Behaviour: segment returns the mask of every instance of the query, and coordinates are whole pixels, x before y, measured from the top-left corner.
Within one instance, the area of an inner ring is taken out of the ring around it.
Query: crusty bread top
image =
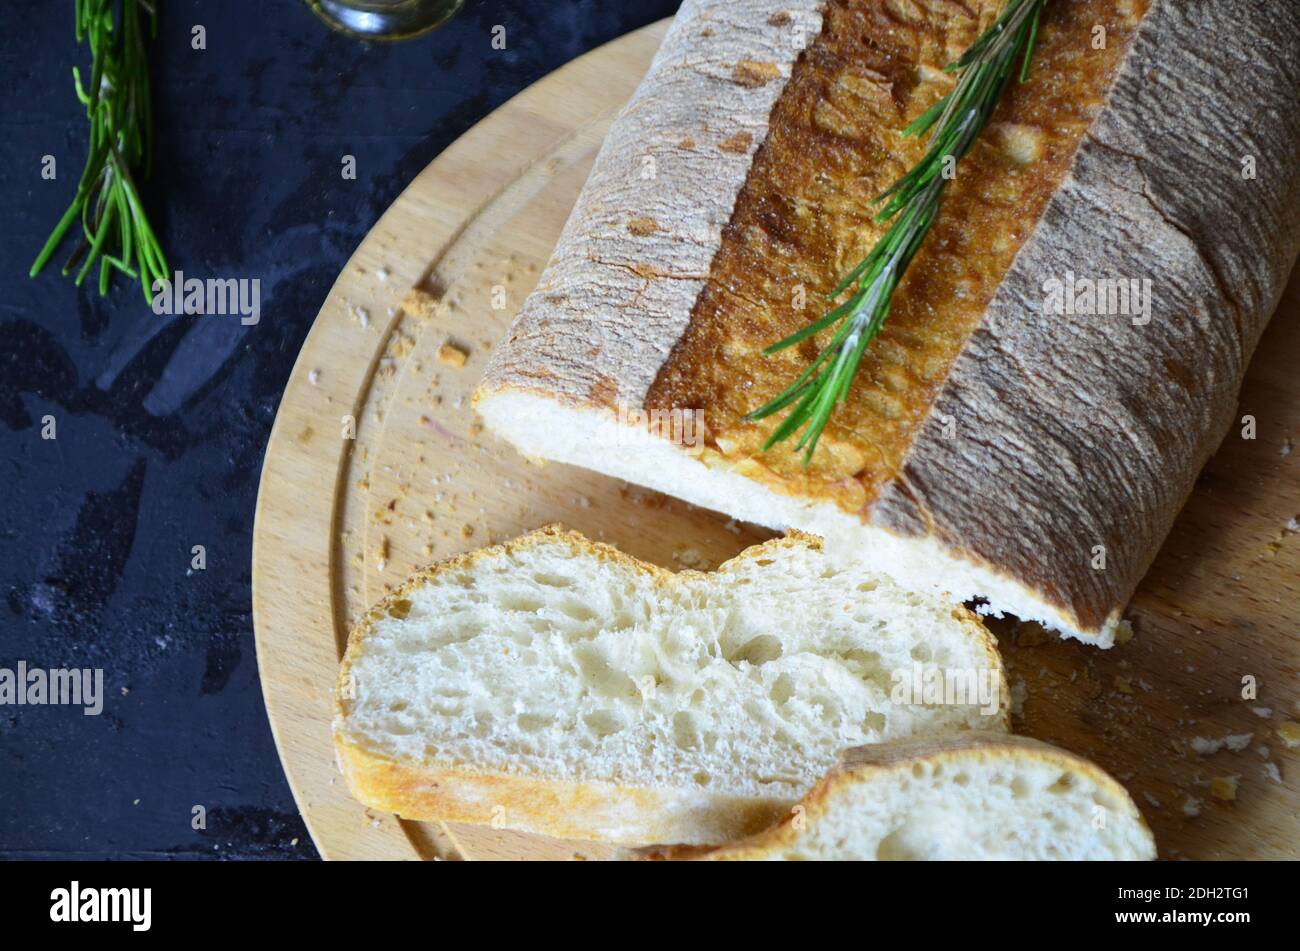
[[[663,359],[684,330],[756,150],[767,135],[769,114],[787,82],[802,43],[820,31],[823,0],[685,0],[639,88],[613,124],[537,286],[487,365],[479,393],[508,388],[532,389],[571,403],[641,406]]]
[[[1053,0],[1044,11],[1029,83],[1010,85],[987,130],[961,164],[943,199],[941,214],[892,299],[888,322],[865,354],[845,403],[836,409],[808,468],[791,442],[764,452],[761,446],[785,414],[750,423],[744,415],[775,397],[809,364],[835,327],[797,347],[766,357],[762,349],[802,328],[826,311],[828,294],[894,222],[876,222],[870,201],[906,172],[930,146],[928,139],[902,136],[905,126],[954,86],[944,70],[1003,9],[1004,0],[902,5],[886,0],[832,0],[825,9],[823,30],[793,71],[739,198],[686,333],[663,366],[646,401],[651,408],[703,407],[719,465],[737,468],[789,494],[832,499],[847,512],[860,512],[896,474],[917,427],[928,411],[956,355],[979,322],[1009,267],[1069,168],[1079,144],[1103,103],[1148,0]],[[1092,49],[1092,29],[1100,23],[1108,30],[1105,49]]]
[[[781,382],[754,349],[797,325],[788,302],[801,283],[809,300],[860,251],[853,232],[870,224],[814,190],[819,180],[839,181],[841,162],[870,177],[872,165],[906,160],[895,131],[942,91],[918,102],[905,70],[879,104],[883,116],[895,98],[908,100],[876,147],[837,142],[835,126],[866,136],[836,104],[870,92],[870,76],[843,72],[827,53],[838,28],[871,11],[904,22],[858,35],[866,48],[909,37],[929,39],[895,53],[924,74],[959,36],[960,3],[832,0],[825,30],[798,63],[755,5],[741,4],[714,29],[704,24],[732,8],[721,0],[685,0],[668,60],[650,73],[627,115],[616,122],[552,263],[504,344],[495,350],[479,395],[526,393],[600,416],[618,401],[640,410],[647,395],[701,414],[714,439],[696,456],[713,505],[728,478],[746,478],[791,504],[776,506],[757,500],[726,510],[741,518],[810,527],[856,518],[941,559],[967,595],[989,596],[992,607],[1044,620],[1065,633],[1108,646],[1127,603],[1206,462],[1231,425],[1244,372],[1300,247],[1300,3],[1252,0],[1055,0],[1046,6],[1046,31],[1028,83],[1010,90],[1001,112],[1020,116],[1028,130],[996,121],[960,166],[940,217],[892,314],[809,476],[751,449],[761,434],[731,424]],[[737,206],[737,165],[724,159],[708,169],[665,145],[683,125],[732,132],[736,121],[754,127],[764,142],[748,194]],[[741,77],[740,46],[766,44],[771,80],[753,88],[783,91],[770,120],[743,83],[678,86],[693,60],[731,59]],[[1048,283],[1082,280],[1137,282],[1151,313],[1049,311]],[[757,173],[781,137],[786,103],[797,110],[788,127],[804,129],[768,182]],[[659,178],[636,183],[627,157],[653,142]],[[609,471],[608,447],[595,444],[567,460]],[[1017,176],[995,163],[1034,156],[1034,141],[1053,145]],[[733,218],[725,239],[693,223]],[[624,466],[619,477],[654,485],[656,474]],[[820,95],[799,96],[804,75],[824,82]],[[1068,118],[1066,139],[1055,139],[1053,107]],[[965,323],[970,292],[982,301],[975,326]],[[844,534],[870,557],[873,535]],[[978,173],[991,196],[971,194]],[[818,255],[823,245],[836,247],[834,262]],[[704,258],[717,276],[700,277]]]

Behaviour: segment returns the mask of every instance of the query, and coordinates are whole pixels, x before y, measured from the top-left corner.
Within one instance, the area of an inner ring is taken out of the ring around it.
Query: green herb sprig
[[[76,270],[75,283],[80,286],[97,261],[99,265],[99,292],[108,292],[112,268],[140,281],[147,302],[155,281],[171,279],[163,251],[147,218],[132,170],[150,172],[152,147],[152,117],[144,32],[146,16],[151,36],[156,35],[157,12],[152,0],[75,0],[76,42],[87,41],[92,56],[90,83],[84,86],[78,68],[73,68],[74,86],[91,126],[88,157],[74,199],[50,235],[29,272],[34,278],[42,269],[79,216],[83,237],[61,272],[66,276]]]
[[[762,351],[770,356],[837,324],[836,333],[814,362],[780,395],[745,418],[755,422],[796,404],[764,444],[764,452],[804,428],[795,450],[805,449],[803,464],[808,465],[834,408],[844,401],[865,351],[887,320],[893,294],[937,216],[941,198],[957,162],[967,154],[989,120],[1020,58],[1020,81],[1026,80],[1045,0],[1009,0],[999,17],[946,71],[958,75],[955,88],[904,129],[904,136],[932,135],[924,158],[870,204],[884,206],[875,217],[879,223],[897,218],[871,251],[828,296],[832,303],[852,286],[853,294],[816,321]]]

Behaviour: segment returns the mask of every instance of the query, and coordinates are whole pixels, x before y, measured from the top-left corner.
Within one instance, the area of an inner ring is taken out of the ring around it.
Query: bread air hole
[[[532,576],[532,580],[536,583],[543,586],[557,588],[568,588],[573,586],[574,582],[572,579],[558,575],[544,572],[535,572]]]
[[[726,656],[726,660],[735,665],[745,662],[757,667],[778,659],[783,655],[783,647],[781,643],[775,636],[768,634],[762,634],[754,637]]]
[[[544,607],[544,603],[538,599],[516,595],[503,599],[501,606],[503,610],[534,614],[538,612]]]
[[[689,751],[696,749],[699,743],[698,733],[694,717],[688,711],[680,711],[673,716],[673,741],[680,750]]]
[[[624,723],[614,712],[607,710],[597,710],[585,715],[583,719],[588,728],[598,737],[603,738],[620,732],[624,727]]]
[[[1073,773],[1067,771],[1062,773],[1051,785],[1047,787],[1047,792],[1055,794],[1062,794],[1067,792],[1073,788],[1075,784],[1075,777]]]
[[[520,714],[516,719],[516,723],[519,730],[526,733],[535,733],[551,725],[553,721],[550,717],[536,714]]]

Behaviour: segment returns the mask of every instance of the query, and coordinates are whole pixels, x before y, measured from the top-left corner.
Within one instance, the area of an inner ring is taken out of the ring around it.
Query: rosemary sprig
[[[954,164],[967,154],[989,120],[1020,58],[1020,81],[1026,80],[1045,0],[1009,0],[998,18],[946,71],[958,75],[954,89],[910,124],[902,133],[907,136],[931,135],[925,157],[870,204],[883,206],[875,218],[879,222],[897,219],[863,260],[849,272],[828,297],[832,303],[853,286],[853,294],[816,321],[764,350],[769,356],[838,324],[835,334],[813,363],[780,395],[745,418],[755,422],[795,405],[764,444],[765,451],[803,429],[795,450],[805,449],[803,464],[808,465],[834,408],[844,401],[866,348],[881,330],[889,313],[892,296],[934,221]]]
[[[97,261],[99,265],[99,293],[107,294],[112,268],[140,281],[147,302],[155,280],[170,280],[170,269],[147,217],[131,170],[142,168],[147,176],[151,165],[152,119],[143,20],[147,15],[151,36],[156,35],[157,13],[153,0],[75,0],[76,41],[88,43],[92,59],[90,82],[85,86],[78,68],[73,68],[74,87],[91,124],[88,157],[74,199],[54,229],[31,268],[30,276],[35,277],[48,261],[75,220],[81,219],[82,239],[61,271],[65,276],[77,268],[75,282],[80,285]]]

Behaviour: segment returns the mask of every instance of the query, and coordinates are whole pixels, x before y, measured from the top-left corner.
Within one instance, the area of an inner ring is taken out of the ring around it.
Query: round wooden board
[[[550,840],[489,828],[410,822],[368,810],[351,799],[336,768],[330,740],[334,675],[352,619],[420,565],[558,521],[670,568],[712,566],[770,534],[600,476],[564,466],[533,467],[477,428],[468,400],[487,355],[529,293],[583,183],[612,117],[634,90],[667,28],[664,20],[595,50],[535,84],[470,130],[421,173],[371,231],[336,282],[306,341],[283,397],[266,456],[255,525],[253,589],[258,661],[272,728],[295,798],[321,854],[329,859],[606,857],[608,846]],[[1300,830],[1295,791],[1300,764],[1275,733],[1282,720],[1297,718],[1299,535],[1285,531],[1287,519],[1300,514],[1299,454],[1283,455],[1288,437],[1300,441],[1300,294],[1295,280],[1252,368],[1242,406],[1258,420],[1257,440],[1230,439],[1211,465],[1134,603],[1135,640],[1108,653],[996,624],[1021,704],[1016,728],[1096,759],[1128,786],[1152,826],[1165,857],[1294,857]],[[1194,753],[1190,740],[1254,735],[1243,752]],[[1236,802],[1211,797],[1211,777],[1240,776]],[[463,368],[438,357],[446,343],[469,355]],[[1258,700],[1241,698],[1243,676],[1257,678]]]

